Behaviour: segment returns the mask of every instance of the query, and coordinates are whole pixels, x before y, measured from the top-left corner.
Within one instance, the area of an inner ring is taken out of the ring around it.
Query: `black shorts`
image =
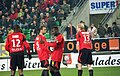
[[[92,54],[90,49],[87,49],[85,48],[81,50],[80,49],[78,59],[78,63],[81,63],[83,65],[89,64],[93,64],[92,58]]]
[[[60,66],[61,62],[53,61],[51,59],[50,66],[51,67],[54,69],[59,70],[60,68]]]
[[[24,67],[24,52],[17,52],[15,53],[11,53],[10,57],[11,55],[10,60],[10,69],[15,71],[18,65],[18,69],[23,69]]]
[[[41,67],[47,68],[49,65],[49,61],[48,60],[44,60],[42,61],[41,62]]]

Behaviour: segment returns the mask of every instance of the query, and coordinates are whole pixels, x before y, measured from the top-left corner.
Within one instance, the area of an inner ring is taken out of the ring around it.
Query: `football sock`
[[[19,76],[25,76],[23,74]]]
[[[42,76],[49,76],[49,74],[48,70],[43,70],[42,72]]]
[[[89,70],[89,76],[93,76],[93,70]]]
[[[82,74],[83,70],[78,70],[78,76],[82,76]]]
[[[54,76],[55,76],[55,75],[54,71],[50,71],[51,75]]]
[[[58,71],[59,72],[55,72],[55,76],[61,76],[60,72]]]
[[[13,76],[15,75],[10,75]]]

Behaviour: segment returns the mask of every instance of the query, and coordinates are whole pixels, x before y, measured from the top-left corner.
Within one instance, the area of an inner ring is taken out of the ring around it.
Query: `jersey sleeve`
[[[6,49],[9,53],[10,51],[9,43],[10,45],[9,40],[9,36],[8,36],[5,43],[5,51]]]
[[[28,42],[26,41],[24,41],[24,44],[28,52],[29,55],[30,53],[30,46]]]
[[[58,35],[60,36],[56,37],[55,41],[58,43],[62,42],[63,38],[63,36],[62,35]]]
[[[23,43],[26,48],[28,52],[29,55],[30,53],[30,46],[28,42],[27,43],[26,38],[24,34],[23,37]]]

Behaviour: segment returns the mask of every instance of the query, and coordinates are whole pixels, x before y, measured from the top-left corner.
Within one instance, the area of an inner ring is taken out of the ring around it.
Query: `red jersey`
[[[40,60],[41,61],[49,59],[49,56],[51,52],[48,50],[47,42],[45,36],[44,35],[40,35],[36,37],[34,44],[34,49],[37,51],[38,55],[38,56]]]
[[[12,53],[17,52],[21,52],[22,51],[23,53],[24,49],[24,45],[28,51],[29,54],[30,52],[30,46],[28,42],[26,42],[26,38],[25,35],[20,32],[14,32],[11,34],[9,34],[6,40],[5,48],[8,52]]]
[[[79,45],[79,50],[84,49],[82,48],[92,49],[92,43],[89,32],[81,32],[81,31],[77,33],[76,36],[77,42]]]
[[[63,56],[64,48],[64,37],[61,35],[63,34],[59,34],[55,39],[55,41],[57,41],[55,46],[54,49],[54,50],[51,55],[51,60],[61,62],[62,56]]]

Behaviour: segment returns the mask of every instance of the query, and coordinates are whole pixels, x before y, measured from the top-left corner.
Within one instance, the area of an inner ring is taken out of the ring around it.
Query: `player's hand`
[[[28,54],[27,56],[30,61],[32,58],[31,54]]]

